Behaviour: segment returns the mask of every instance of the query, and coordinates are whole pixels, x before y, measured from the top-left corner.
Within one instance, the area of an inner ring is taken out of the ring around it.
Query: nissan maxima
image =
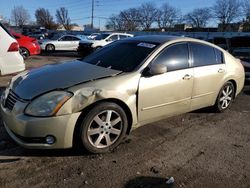
[[[243,88],[245,74],[240,61],[219,47],[203,41],[181,37],[159,36],[142,36],[115,42],[82,59],[53,65],[49,65],[20,74],[13,78],[1,98],[1,113],[5,128],[14,141],[24,147],[38,149],[71,148],[74,144],[85,147],[91,153],[102,153],[114,149],[123,139],[132,130],[142,125],[172,116],[211,106],[216,112],[222,112],[229,108],[233,101]]]

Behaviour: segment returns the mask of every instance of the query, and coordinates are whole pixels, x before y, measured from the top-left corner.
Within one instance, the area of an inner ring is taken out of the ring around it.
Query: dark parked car
[[[245,82],[248,86],[250,83],[250,37],[232,37],[230,41],[230,47],[231,47],[229,51],[232,55],[242,60],[242,63],[244,67],[245,71]]]

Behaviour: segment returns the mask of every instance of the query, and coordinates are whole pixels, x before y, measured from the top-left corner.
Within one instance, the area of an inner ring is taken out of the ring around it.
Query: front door
[[[190,107],[191,96],[193,87],[193,69],[189,67],[189,54],[188,45],[185,43],[179,43],[170,46],[166,48],[161,52],[156,57],[151,64],[162,64],[166,65],[167,69],[166,73],[160,75],[150,76],[142,76],[139,83],[138,104],[138,118],[139,122],[146,122],[150,121],[154,119],[158,119],[169,116],[189,111]]]

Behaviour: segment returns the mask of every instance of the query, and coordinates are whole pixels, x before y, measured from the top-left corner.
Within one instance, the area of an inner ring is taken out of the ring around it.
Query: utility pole
[[[92,0],[92,11],[91,22],[91,26],[92,30],[94,27],[93,23],[94,15],[94,1],[96,0]]]

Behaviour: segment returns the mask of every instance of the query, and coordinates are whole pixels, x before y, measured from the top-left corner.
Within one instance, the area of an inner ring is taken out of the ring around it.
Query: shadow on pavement
[[[164,178],[156,177],[144,176],[140,176],[142,177],[138,177],[127,182],[124,187],[127,188],[167,188],[174,187],[171,185],[167,185],[166,183],[166,179]]]

